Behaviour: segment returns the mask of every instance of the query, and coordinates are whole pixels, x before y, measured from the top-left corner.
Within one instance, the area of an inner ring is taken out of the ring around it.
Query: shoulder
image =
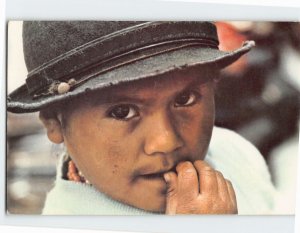
[[[211,157],[211,159],[222,162],[224,164],[238,164],[242,167],[251,169],[255,168],[256,172],[258,172],[265,177],[269,177],[270,175],[265,160],[261,154],[255,146],[250,142],[235,132],[231,130],[223,128],[218,127],[214,127],[208,153],[208,157]]]
[[[217,127],[214,127],[211,141],[207,155],[205,159],[214,169],[219,170],[224,176],[224,177],[232,182],[236,195],[238,204],[239,214],[266,214],[272,213],[274,206],[274,201],[276,197],[276,191],[272,183],[268,167],[263,157],[254,145],[236,133],[230,130]]]
[[[265,162],[263,157],[255,146],[250,142],[244,138],[240,135],[233,131],[228,129],[218,127],[214,126],[211,141],[209,147],[209,152],[220,155],[221,154],[227,154],[227,160],[229,155],[238,161],[243,160],[249,162],[254,162],[258,165],[257,163],[262,164],[260,165],[266,166]]]
[[[237,133],[231,130],[215,126],[214,126],[212,134],[211,143],[212,146],[221,146],[219,145],[226,146],[234,146],[238,148],[245,146],[248,147],[254,147],[250,142]]]

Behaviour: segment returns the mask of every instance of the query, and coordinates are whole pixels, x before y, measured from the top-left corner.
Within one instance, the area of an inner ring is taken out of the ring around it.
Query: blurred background
[[[255,40],[256,46],[252,51],[235,63],[222,71],[216,94],[216,125],[234,130],[252,142],[262,153],[269,167],[274,184],[280,195],[277,205],[278,212],[282,214],[295,214],[295,208],[298,146],[299,142],[300,64],[300,22],[244,22],[217,22],[221,50],[229,51],[240,47],[245,40]],[[60,149],[50,143],[36,113],[30,114],[7,114],[7,212],[11,214],[40,214],[46,194],[52,187],[56,171],[56,160]],[[25,82],[27,72],[24,62],[22,44],[22,21],[9,22],[8,31],[8,70],[7,89],[9,93]]]

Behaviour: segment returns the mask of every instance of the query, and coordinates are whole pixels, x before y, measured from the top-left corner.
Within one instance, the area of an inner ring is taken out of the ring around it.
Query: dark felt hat
[[[245,42],[243,46],[235,51],[225,52],[218,49],[218,38],[215,25],[208,22],[144,22],[74,21],[29,21],[23,23],[23,40],[25,61],[29,72],[27,76],[26,83],[8,95],[7,108],[10,112],[20,113],[37,111],[54,103],[74,97],[89,91],[96,90],[121,83],[150,77],[180,69],[211,64],[217,69],[222,69],[235,61],[254,46],[254,42]]]

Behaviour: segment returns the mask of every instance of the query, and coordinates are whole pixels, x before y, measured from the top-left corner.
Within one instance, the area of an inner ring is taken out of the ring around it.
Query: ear
[[[61,122],[55,114],[48,114],[42,111],[41,111],[39,115],[39,117],[45,127],[47,131],[47,135],[50,141],[51,141],[54,143],[59,144],[63,142],[64,140],[63,134],[63,130]]]

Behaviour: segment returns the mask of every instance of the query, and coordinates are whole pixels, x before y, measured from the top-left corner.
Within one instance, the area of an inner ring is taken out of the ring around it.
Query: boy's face
[[[90,97],[88,104],[85,99],[66,107],[68,113],[66,117],[66,124],[63,130],[63,139],[69,153],[77,166],[94,187],[111,197],[124,203],[146,210],[163,212],[165,208],[166,192],[166,185],[162,174],[171,170],[181,161],[187,160],[192,161],[204,159],[210,141],[214,118],[214,81],[207,81],[207,72],[202,73],[200,68],[198,71],[176,72],[153,78],[120,85],[102,90]]]

